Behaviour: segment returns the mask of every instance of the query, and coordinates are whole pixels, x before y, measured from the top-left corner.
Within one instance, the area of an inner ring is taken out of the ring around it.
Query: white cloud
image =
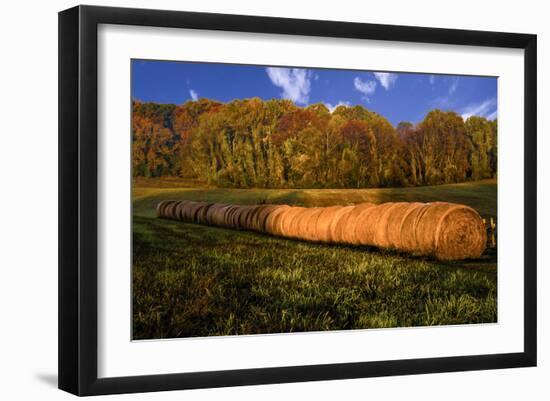
[[[435,75],[430,75],[429,77],[429,81],[430,85],[434,85],[435,81]]]
[[[456,91],[458,87],[459,82],[459,78],[458,77],[454,77],[456,78],[453,78],[450,86],[448,91],[449,95],[453,95]]]
[[[356,90],[364,94],[363,99],[367,101],[369,101],[369,96],[370,96],[375,92],[377,84],[376,81],[362,81],[359,77],[355,77],[354,82],[354,86]]]
[[[477,116],[484,117],[491,120],[496,118],[497,112],[497,102],[496,98],[491,98],[479,103],[471,104],[464,108],[461,113],[463,119],[465,120],[472,116]]]
[[[309,70],[296,68],[289,68],[267,67],[266,71],[272,83],[277,86],[283,89],[281,97],[289,99],[296,103],[307,104],[309,100],[309,95],[311,88],[311,81],[312,75]]]
[[[495,111],[486,116],[487,119],[490,120],[495,120],[498,116],[498,111],[496,108]]]
[[[454,103],[450,97],[446,96],[440,96],[430,101],[431,106],[433,107],[440,108],[446,108],[451,107]]]
[[[382,72],[375,72],[373,73],[375,77],[385,89],[385,90],[389,90],[390,89],[394,86],[398,76],[397,74]]]
[[[195,90],[191,89],[189,92],[190,96],[193,101],[197,101],[198,99],[198,94]]]
[[[343,106],[350,107],[351,105],[351,103],[347,101],[340,101],[335,105],[333,105],[329,103],[324,103],[331,113],[333,113],[336,108],[343,105]]]

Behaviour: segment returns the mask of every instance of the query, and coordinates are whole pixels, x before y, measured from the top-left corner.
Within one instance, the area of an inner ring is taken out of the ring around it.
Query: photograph
[[[306,66],[253,65],[173,60],[133,59],[129,61],[131,88],[128,98],[131,109],[131,136],[132,238],[131,302],[132,340],[154,340],[195,337],[257,335],[498,323],[497,282],[498,76],[451,75],[432,71],[355,70]]]

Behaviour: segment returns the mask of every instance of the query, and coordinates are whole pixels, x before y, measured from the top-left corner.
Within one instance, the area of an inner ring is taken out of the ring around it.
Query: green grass
[[[381,202],[396,200],[419,201],[443,200],[468,204],[476,208],[484,217],[496,216],[496,184],[493,180],[473,183],[416,188],[349,190],[288,190],[191,188],[156,188],[143,185],[134,189],[133,290],[133,334],[136,339],[354,329],[495,322],[497,315],[497,283],[496,250],[490,250],[479,260],[448,263],[363,247],[339,246],[303,242],[260,235],[255,233],[189,224],[154,218],[154,207],[160,199],[188,199],[240,203],[255,203],[261,201],[298,204],[307,206],[352,203],[364,201]]]

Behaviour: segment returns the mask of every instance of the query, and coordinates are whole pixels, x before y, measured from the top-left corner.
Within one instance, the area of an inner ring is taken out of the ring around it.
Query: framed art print
[[[60,145],[59,388],[76,394],[87,395],[536,366],[536,35],[167,11],[79,6],[59,13],[59,141]]]

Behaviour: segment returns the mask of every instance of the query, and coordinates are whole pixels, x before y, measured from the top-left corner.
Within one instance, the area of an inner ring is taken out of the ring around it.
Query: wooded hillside
[[[456,113],[432,109],[417,126],[403,121],[395,128],[383,117],[360,106],[339,106],[331,113],[324,104],[315,104],[302,108],[287,100],[264,100],[254,98],[222,103],[205,99],[190,101],[180,106],[133,101],[132,131],[133,175],[148,177],[169,176],[191,178],[213,185],[228,187],[298,188],[303,187],[352,188],[427,185],[458,182],[495,177],[497,169],[497,122],[474,116],[465,121]]]

